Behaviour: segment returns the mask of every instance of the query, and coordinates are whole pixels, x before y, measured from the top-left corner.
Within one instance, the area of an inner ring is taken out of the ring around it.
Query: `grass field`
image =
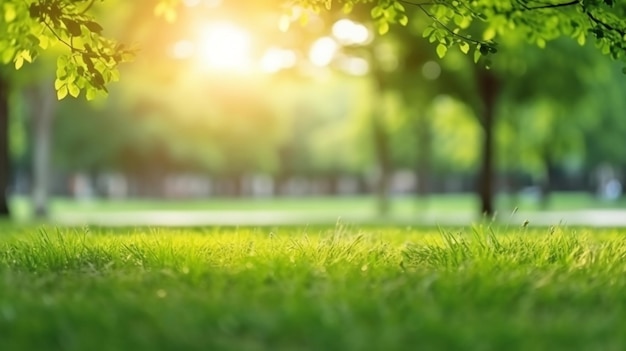
[[[171,229],[145,228],[39,228],[4,223],[0,236],[0,350],[439,350],[625,350],[626,339],[626,233],[612,230],[497,228],[481,227],[445,230],[373,227],[355,228],[341,224],[334,227],[222,228]]]

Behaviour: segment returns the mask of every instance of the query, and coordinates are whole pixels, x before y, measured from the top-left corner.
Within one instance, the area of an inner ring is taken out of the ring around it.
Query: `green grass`
[[[0,293],[0,350],[449,350],[625,350],[626,339],[626,231],[557,228],[543,229],[473,227],[465,229],[436,230],[389,227],[314,227],[161,229],[157,228],[37,228],[4,223],[0,229]]]

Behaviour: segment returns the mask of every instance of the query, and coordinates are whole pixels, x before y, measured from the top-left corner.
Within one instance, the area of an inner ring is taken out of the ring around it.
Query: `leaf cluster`
[[[106,85],[119,79],[118,64],[132,60],[134,51],[102,35],[103,28],[89,12],[96,0],[37,0],[33,1],[9,0],[3,3],[4,17],[0,23],[0,62],[5,63],[13,62],[16,69],[20,69],[25,62],[33,62],[42,51],[58,46],[65,47],[65,52],[58,57],[55,86],[59,100],[69,96],[77,97],[83,90],[88,101],[95,98],[98,93],[107,93]]]
[[[337,0],[346,12],[350,12],[357,5],[365,4],[371,6],[371,17],[380,35],[389,31],[389,25],[397,23],[406,26],[410,18],[405,9],[410,7],[426,15],[432,22],[423,30],[423,36],[436,46],[436,51],[439,57],[444,57],[451,47],[458,47],[461,52],[473,55],[475,63],[483,57],[486,65],[490,64],[487,56],[498,51],[497,38],[509,31],[517,31],[523,34],[529,42],[543,48],[550,41],[564,36],[573,38],[582,46],[589,40],[594,40],[597,48],[604,54],[609,56],[613,59],[626,61],[626,2],[613,0],[431,0]],[[331,1],[321,0],[298,0],[298,5],[320,10],[319,3],[324,2],[327,9],[331,9]],[[473,37],[471,33],[481,32],[483,36]]]

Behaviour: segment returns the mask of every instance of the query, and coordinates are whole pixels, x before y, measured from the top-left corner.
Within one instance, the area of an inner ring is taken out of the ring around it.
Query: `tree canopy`
[[[486,65],[490,65],[489,56],[498,52],[498,37],[508,31],[517,31],[524,34],[528,41],[542,48],[550,41],[565,36],[573,38],[581,45],[593,40],[600,51],[614,59],[626,61],[626,0],[439,0],[433,1],[403,0],[286,0],[282,1],[267,1],[265,6],[275,6],[277,11],[300,9],[300,20],[306,21],[307,13],[340,10],[347,14],[363,8],[368,9],[379,34],[385,34],[393,24],[408,26],[416,11],[424,14],[432,21],[422,32],[435,46],[436,53],[441,57],[454,47]],[[105,0],[6,0],[1,4],[3,15],[0,21],[0,63],[12,63],[17,70],[26,62],[33,62],[42,51],[57,47],[65,49],[58,55],[55,86],[59,100],[69,95],[76,97],[83,91],[88,100],[94,98],[98,92],[107,92],[107,84],[119,79],[118,64],[132,59],[133,51],[103,34],[103,28],[94,15],[94,5]],[[177,0],[154,0],[153,13],[174,21],[177,7],[182,3]]]
[[[42,51],[59,47],[66,49],[58,55],[55,85],[57,96],[60,100],[68,95],[77,97],[83,89],[88,100],[94,98],[99,91],[106,92],[108,83],[115,81],[119,78],[118,65],[132,58],[132,51],[121,44],[103,35],[103,29],[91,12],[96,0],[7,0],[2,3],[3,18],[0,22],[0,62],[7,64],[12,62],[17,70],[26,62],[31,62],[37,58]]]
[[[476,63],[481,57],[498,52],[498,36],[512,30],[524,33],[530,42],[542,47],[549,41],[565,36],[573,38],[582,46],[589,38],[594,39],[601,52],[617,60],[626,60],[626,2],[617,0],[454,0],[421,1],[417,0],[347,0],[343,1],[321,0],[300,0],[310,11],[319,12],[324,8],[330,11],[336,3],[341,5],[344,12],[351,13],[356,6],[367,4],[371,6],[371,16],[377,27],[380,34],[385,34],[389,29],[391,24],[408,25],[412,15],[411,8],[416,9],[428,16],[432,22],[423,32],[423,36],[436,45],[437,54],[442,58],[449,49],[456,46],[465,54],[472,52]],[[480,35],[472,36],[477,31]]]

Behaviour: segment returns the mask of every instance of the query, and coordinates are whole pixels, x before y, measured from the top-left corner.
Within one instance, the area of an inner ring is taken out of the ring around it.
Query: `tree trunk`
[[[478,182],[478,191],[481,204],[481,215],[489,218],[495,214],[494,195],[495,176],[494,175],[494,133],[496,100],[499,93],[499,83],[496,77],[489,71],[485,69],[480,69],[477,71],[478,77],[478,85],[480,97],[483,104],[483,113],[481,123],[483,129],[482,160]]]
[[[55,99],[54,91],[46,85],[33,87],[31,91],[31,96],[33,109],[32,113],[33,123],[33,172],[32,197],[35,217],[40,218],[46,217],[48,213],[48,204],[50,187],[51,165],[51,149],[52,125],[54,113]]]
[[[10,214],[8,203],[8,193],[11,174],[9,148],[9,106],[8,102],[9,94],[9,86],[8,82],[4,77],[0,76],[0,192],[0,217],[8,217]]]
[[[552,192],[552,179],[554,175],[555,165],[550,154],[549,155],[549,150],[544,150],[543,155],[543,161],[545,169],[543,178],[540,185],[541,192],[540,193],[540,205],[543,210],[547,210],[549,206],[549,202],[550,196]]]
[[[520,145],[522,143],[520,131],[522,127],[520,116],[516,116],[512,111],[507,111],[508,114],[515,117],[509,120],[511,128],[514,133],[512,146],[508,149],[507,162],[508,175],[507,180],[509,210],[514,211],[519,207],[520,193],[522,186],[522,181],[521,177],[523,169],[520,167],[519,163],[522,153]]]
[[[372,131],[374,140],[375,150],[378,162],[378,176],[376,184],[376,191],[378,202],[378,208],[379,214],[384,215],[388,214],[390,208],[389,193],[389,184],[391,176],[391,160],[389,146],[389,139],[387,133],[377,115],[375,116],[372,122]]]
[[[375,71],[374,75],[376,80],[378,96],[380,97],[372,114],[372,122],[371,120],[372,134],[376,157],[378,164],[378,171],[376,185],[376,191],[378,210],[379,214],[384,215],[388,214],[390,207],[389,190],[392,168],[392,162],[391,158],[389,137],[383,121],[381,120],[385,115],[384,101],[383,97],[386,91],[387,85],[385,81],[386,73],[381,71]]]
[[[426,200],[430,190],[430,178],[432,158],[432,138],[430,122],[428,116],[421,113],[416,124],[416,134],[418,145],[418,149],[415,172],[417,180],[416,194],[418,195],[422,203],[427,204]]]

